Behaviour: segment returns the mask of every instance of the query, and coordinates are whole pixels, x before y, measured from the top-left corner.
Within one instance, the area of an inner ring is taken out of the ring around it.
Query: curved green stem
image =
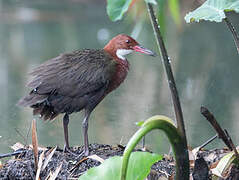
[[[164,116],[154,116],[150,118],[143,124],[143,125],[134,135],[130,140],[128,143],[124,152],[122,165],[121,172],[121,180],[125,180],[126,179],[127,169],[129,158],[131,153],[137,144],[141,139],[146,134],[154,129],[159,129],[163,130],[166,134],[172,146],[176,162],[176,180],[185,180],[189,179],[189,161],[188,157],[187,146],[184,140],[181,136],[177,129],[172,123],[172,122],[168,117]]]

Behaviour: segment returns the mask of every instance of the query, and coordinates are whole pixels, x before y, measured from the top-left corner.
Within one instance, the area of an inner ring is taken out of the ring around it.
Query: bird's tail
[[[17,104],[18,106],[22,106],[26,107],[30,106],[31,108],[31,106],[36,104],[41,103],[47,100],[47,96],[45,95],[41,95],[33,93],[31,93],[26,96],[20,99]]]
[[[41,114],[39,115],[45,120],[52,120],[60,113],[57,113],[55,112],[53,107],[48,104],[50,103],[47,103],[47,96],[45,95],[41,95],[30,93],[30,94],[24,97],[18,101],[17,105],[20,106],[29,107],[33,108],[33,115]]]
[[[44,102],[42,103],[36,104],[31,106],[33,109],[33,115],[41,114],[39,115],[45,120],[52,120],[57,116],[60,114],[55,112],[53,107],[48,105]]]

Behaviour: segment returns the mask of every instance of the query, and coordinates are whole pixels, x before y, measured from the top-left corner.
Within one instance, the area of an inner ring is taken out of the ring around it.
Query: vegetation
[[[118,162],[122,163],[121,170],[121,174],[119,174],[120,168],[119,166],[113,169],[110,168],[109,172],[115,172],[114,179],[119,179],[123,180],[127,179],[142,179],[146,178],[147,174],[145,174],[139,178],[136,178],[143,168],[136,168],[133,166],[128,166],[128,160],[131,165],[131,162],[143,163],[147,159],[145,155],[145,160],[140,161],[136,160],[136,156],[135,154],[130,158],[130,154],[141,138],[151,130],[156,128],[161,129],[166,133],[173,148],[176,161],[176,180],[184,180],[189,179],[189,162],[187,148],[187,143],[182,111],[178,94],[172,71],[169,57],[161,34],[160,27],[155,16],[153,5],[159,5],[157,6],[165,5],[165,2],[159,0],[157,3],[155,0],[145,0],[157,43],[163,64],[165,68],[168,80],[168,84],[170,88],[177,122],[177,127],[174,126],[167,117],[161,116],[155,116],[150,118],[143,124],[139,123],[141,127],[130,140],[125,150],[123,158],[117,158]],[[235,29],[225,14],[225,12],[234,11],[239,12],[239,1],[233,0],[228,1],[214,0],[208,0],[200,7],[194,11],[186,15],[185,18],[186,22],[190,22],[204,20],[219,22],[223,20],[226,22],[233,35],[236,46],[239,54],[239,39]],[[118,1],[112,0],[108,0],[107,12],[111,20],[115,21],[120,20],[127,11],[131,3],[131,0],[122,0]],[[91,179],[88,177],[99,177],[102,173],[102,169],[106,174],[103,179],[107,179],[108,175],[108,170],[103,162],[102,165],[91,170],[79,179]],[[175,21],[178,23],[179,10],[178,1],[169,1],[171,11]],[[115,164],[116,160],[113,158],[106,161]],[[153,160],[148,165],[152,165],[154,161]],[[146,166],[145,169],[149,170],[149,166]],[[162,22],[160,16],[159,16],[159,22]],[[138,169],[135,172],[134,169]],[[228,163],[226,163],[227,167]]]
[[[143,137],[153,130],[158,129],[162,130],[166,135],[172,147],[174,155],[176,172],[175,180],[189,180],[189,167],[193,170],[192,177],[204,177],[208,179],[208,167],[203,158],[198,156],[200,154],[200,150],[214,139],[218,137],[223,141],[228,148],[227,152],[211,170],[213,179],[215,180],[226,177],[234,165],[238,171],[239,161],[239,155],[228,133],[225,129],[221,128],[214,115],[205,107],[201,107],[201,113],[209,122],[215,130],[217,134],[207,142],[191,151],[188,147],[184,122],[184,117],[174,77],[170,58],[164,42],[165,24],[165,17],[166,7],[169,9],[171,17],[176,25],[181,26],[180,17],[179,0],[145,0],[144,13],[148,13],[152,27],[158,47],[160,55],[159,59],[161,59],[165,72],[172,98],[176,122],[175,126],[170,118],[160,115],[153,116],[146,120],[138,123],[139,128],[130,139],[125,149],[123,147],[117,155],[106,160],[98,159],[94,157],[88,157],[80,156],[80,160],[73,154],[67,155],[57,148],[43,148],[39,151],[35,120],[32,123],[32,147],[21,146],[21,148],[16,148],[14,153],[6,154],[1,157],[6,157],[18,155],[24,157],[17,160],[18,164],[16,165],[13,160],[9,161],[12,166],[5,166],[7,174],[12,169],[8,167],[15,167],[14,171],[19,174],[18,168],[32,167],[28,177],[34,179],[51,177],[52,179],[71,176],[74,172],[80,180],[97,179],[112,180],[126,180],[145,179],[149,175],[152,165],[158,161],[162,160],[163,156],[155,153],[143,152],[134,152],[136,146]],[[228,13],[234,12],[239,13],[239,0],[208,0],[195,10],[189,13],[184,17],[187,23],[206,21],[215,22],[219,23],[224,22],[232,34],[233,38],[238,53],[239,55],[239,36],[233,24],[229,18]],[[128,0],[107,0],[107,13],[112,21],[122,20],[125,14],[131,10],[130,6],[141,6],[144,1]],[[108,148],[108,145],[92,145],[91,151],[97,149],[94,153],[100,155],[102,148],[104,153],[113,154],[113,147]],[[206,167],[204,173],[201,168],[197,169],[198,160],[202,161]],[[189,153],[195,158],[194,166],[189,165]],[[90,169],[81,162],[91,162],[94,160],[98,161],[91,164],[93,168]],[[79,147],[75,150],[79,155],[82,149]],[[124,149],[123,157],[120,156]],[[65,157],[70,161],[66,162]],[[88,170],[83,174],[86,169]],[[78,172],[75,172],[76,168]]]

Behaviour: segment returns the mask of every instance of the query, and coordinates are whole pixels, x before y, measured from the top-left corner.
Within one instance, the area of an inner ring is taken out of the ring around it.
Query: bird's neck
[[[116,70],[114,75],[113,76],[109,85],[109,87],[106,93],[107,94],[118,87],[124,80],[126,78],[129,68],[129,64],[126,58],[122,59],[120,58],[116,55],[116,51],[109,46],[105,46],[104,51],[112,57],[112,61],[116,61]]]
[[[116,50],[112,47],[110,45],[106,45],[104,48],[104,52],[105,51],[112,56],[113,60],[115,60],[121,68],[128,70],[129,68],[129,63],[127,59],[125,57],[117,55],[117,50]]]
[[[127,60],[125,59],[126,60],[117,59],[113,59],[117,62],[116,66],[116,70],[110,82],[109,87],[106,93],[107,94],[118,87],[125,79],[127,75],[129,68],[129,64]]]

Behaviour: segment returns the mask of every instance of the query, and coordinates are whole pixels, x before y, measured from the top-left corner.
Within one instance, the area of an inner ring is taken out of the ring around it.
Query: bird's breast
[[[128,62],[126,63],[118,63],[116,66],[116,70],[112,77],[112,81],[111,79],[107,93],[111,92],[112,91],[118,87],[125,79],[127,75],[129,69],[129,65]]]

